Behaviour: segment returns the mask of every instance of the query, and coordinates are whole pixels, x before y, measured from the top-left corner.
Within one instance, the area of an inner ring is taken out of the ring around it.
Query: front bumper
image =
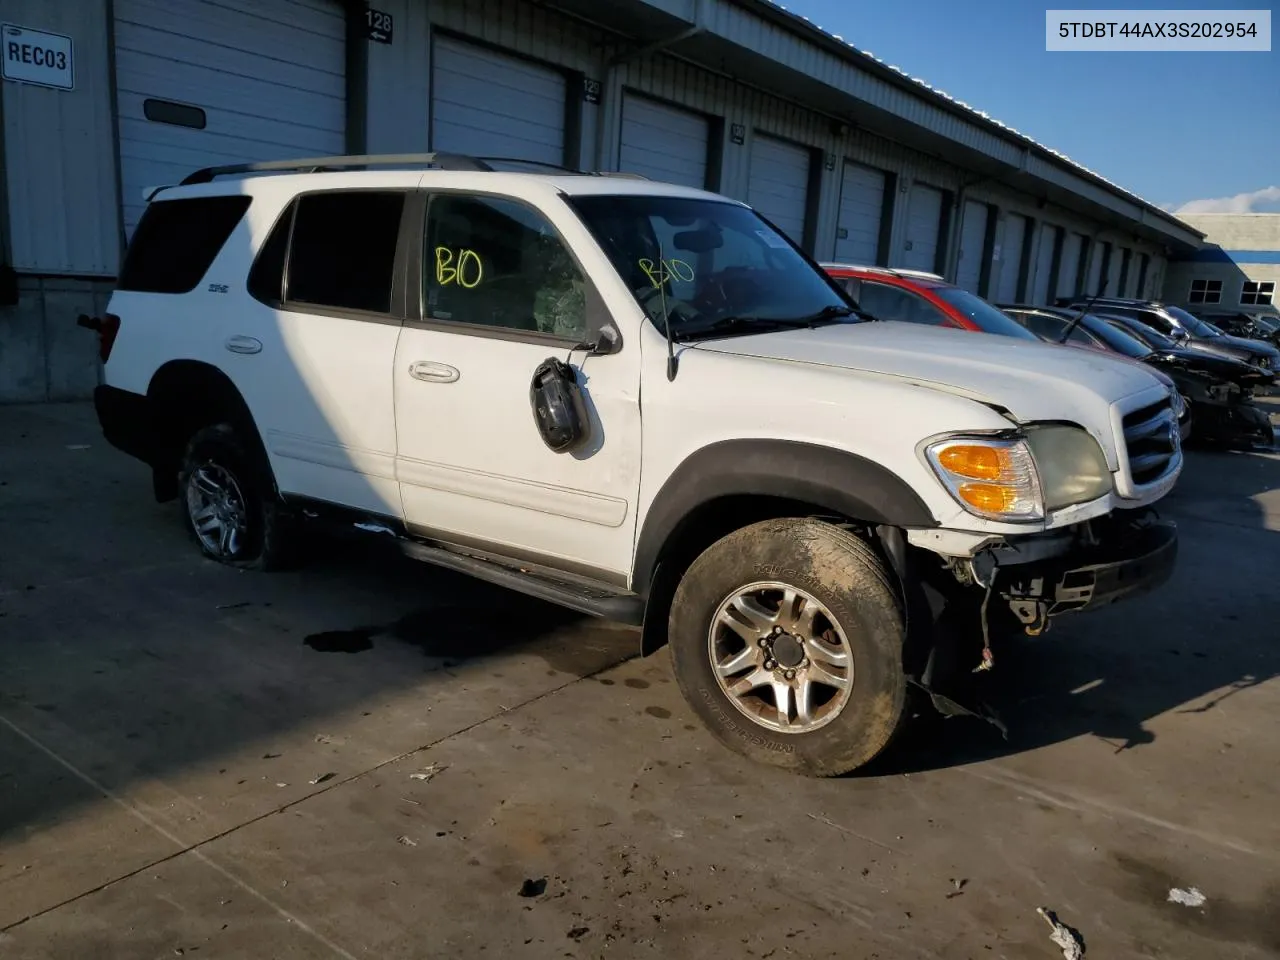
[[[1036,561],[996,566],[991,589],[1004,599],[1029,632],[1037,633],[1051,616],[1104,606],[1154,589],[1169,580],[1176,566],[1178,543],[1176,527],[1171,522],[1154,520],[1146,516],[1137,518],[1110,517],[1094,526],[1094,544],[1076,547],[1062,555]]]
[[[159,433],[156,427],[153,405],[148,397],[107,385],[98,385],[94,391],[94,406],[104,437],[111,446],[144,462],[154,465],[159,447]]]

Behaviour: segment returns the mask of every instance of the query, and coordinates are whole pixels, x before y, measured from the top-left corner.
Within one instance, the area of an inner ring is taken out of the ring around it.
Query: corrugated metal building
[[[1280,213],[1208,213],[1183,215],[1185,220],[1206,235],[1206,246],[1187,257],[1170,262],[1164,296],[1171,303],[1212,312],[1240,312],[1280,316]]]
[[[1200,247],[1200,233],[1107,180],[763,0],[374,0],[374,4],[322,0],[0,0],[7,79],[3,84],[4,275],[0,284],[0,401],[86,397],[99,377],[92,339],[74,326],[75,314],[101,309],[148,186],[174,182],[204,164],[342,153],[448,150],[600,169],[627,169],[665,180],[706,186],[752,203],[819,258],[933,269],[994,300],[1045,300],[1095,285],[1105,273],[1111,292],[1157,294],[1169,259]]]

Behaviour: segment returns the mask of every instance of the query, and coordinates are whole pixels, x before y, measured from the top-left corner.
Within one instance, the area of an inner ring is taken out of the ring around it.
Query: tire
[[[232,567],[268,572],[292,567],[297,561],[296,538],[282,505],[275,494],[268,467],[253,455],[230,424],[221,423],[198,430],[187,442],[178,476],[178,503],[186,528],[206,557]],[[235,534],[225,533],[233,527]]]
[[[676,590],[669,621],[669,638],[676,679],[686,699],[712,733],[727,746],[753,760],[810,776],[832,776],[847,773],[871,761],[889,744],[904,717],[907,682],[901,661],[906,629],[902,609],[884,564],[866,543],[840,528],[807,518],[764,521],[736,531],[711,546],[692,563]],[[779,714],[775,682],[787,685],[786,726]],[[760,636],[786,623],[796,631],[761,641]],[[807,719],[800,713],[800,690],[809,686]],[[797,602],[787,617],[783,588],[793,591]],[[736,630],[720,623],[721,611],[739,622]],[[723,665],[728,679],[722,683],[712,659]],[[730,683],[740,692],[755,685],[748,694],[731,696]],[[747,638],[756,637],[755,653]]]

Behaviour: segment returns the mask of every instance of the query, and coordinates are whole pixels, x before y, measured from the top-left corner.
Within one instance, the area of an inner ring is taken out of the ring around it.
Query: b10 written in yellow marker
[[[446,247],[442,246],[435,248],[437,284],[441,286],[457,285],[465,289],[473,289],[483,281],[483,265],[480,256],[472,250],[463,248],[456,251]]]
[[[673,279],[685,282],[692,282],[695,278],[695,271],[687,262],[679,259],[667,259],[660,261],[656,264],[653,260],[645,258],[638,261],[639,266],[649,279],[656,289],[663,283]]]

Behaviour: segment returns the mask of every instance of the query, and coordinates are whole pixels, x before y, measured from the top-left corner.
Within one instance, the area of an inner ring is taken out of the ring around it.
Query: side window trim
[[[605,323],[613,320],[605,301],[575,250],[543,210],[525,200],[502,193],[473,189],[432,187],[417,190],[419,209],[416,237],[406,252],[413,254],[406,264],[406,286],[408,290],[416,290],[416,296],[407,296],[409,307],[405,325],[415,328],[490,339],[546,345],[550,347],[577,347],[594,340]],[[438,197],[459,197],[506,202],[520,206],[545,220],[583,277],[586,320],[586,336],[582,341],[541,332],[455,321],[446,321],[428,317],[426,306],[426,235],[431,223],[431,203]]]
[[[395,325],[401,325],[406,319],[406,267],[405,230],[412,220],[412,210],[416,192],[413,188],[380,186],[319,189],[300,192],[293,196],[287,208],[291,221],[282,282],[282,299],[280,303],[269,305],[279,310],[292,313]],[[392,273],[392,287],[389,312],[334,307],[295,301],[289,299],[289,277],[293,256],[293,235],[298,209],[303,198],[316,195],[368,193],[399,193],[405,197],[397,237],[397,244]]]

